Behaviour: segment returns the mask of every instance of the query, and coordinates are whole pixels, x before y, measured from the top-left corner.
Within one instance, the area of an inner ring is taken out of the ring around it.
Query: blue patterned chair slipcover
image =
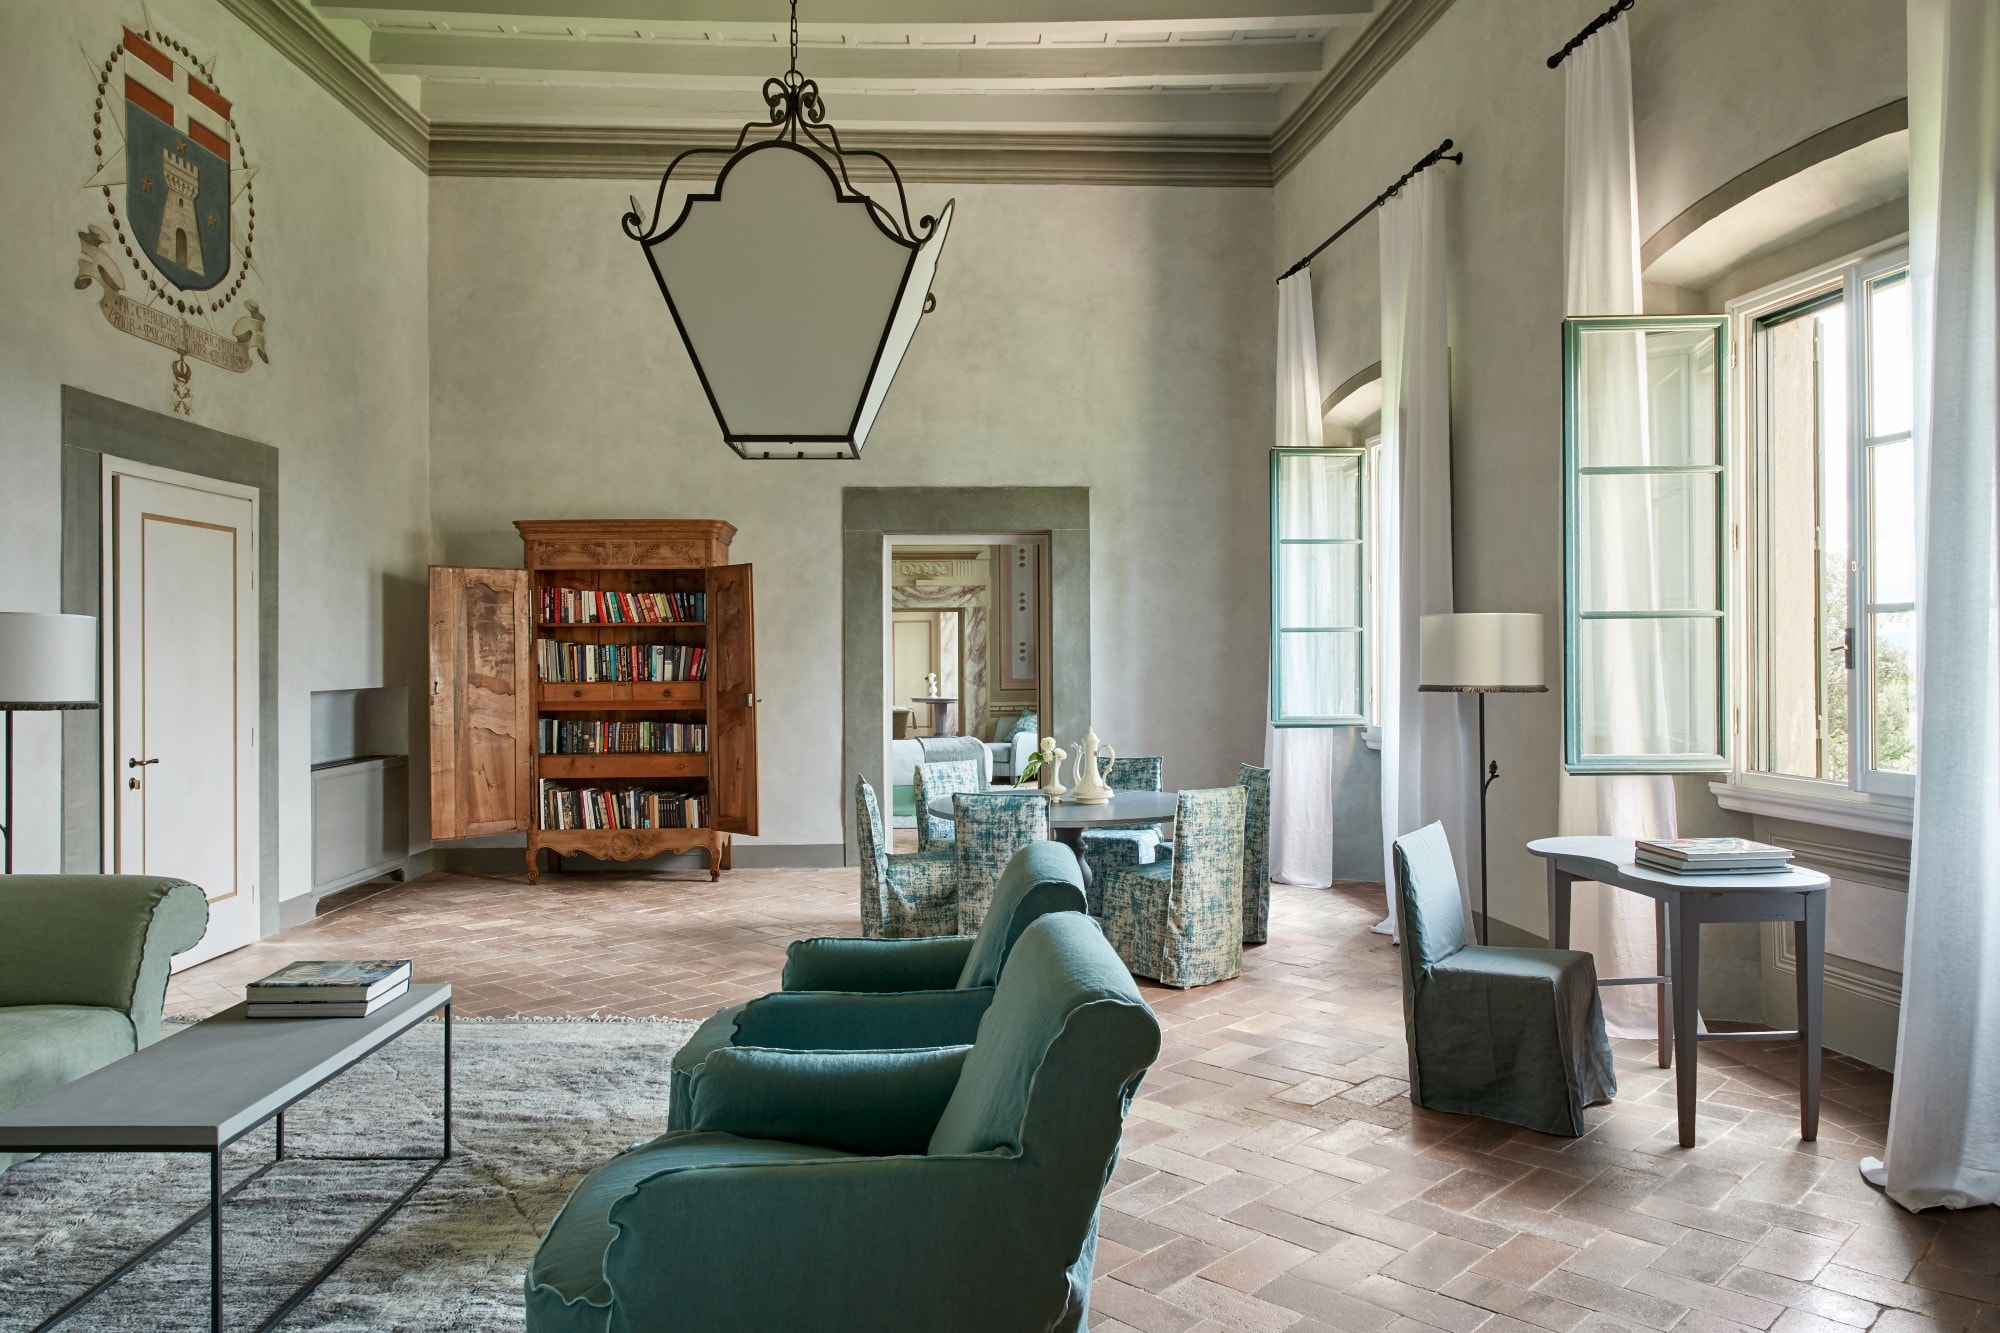
[[[857,777],[855,798],[858,848],[860,859],[860,900],[862,931],[864,938],[911,938],[958,934],[957,898],[953,855],[949,848],[892,856],[875,792],[865,778]]]
[[[1095,862],[1096,885],[1101,894],[1103,932],[1133,973],[1176,987],[1198,986],[1238,976],[1242,966],[1244,830],[1248,793],[1242,785],[1223,788],[1181,791],[1178,798],[1173,855],[1139,864],[1131,844],[1108,844],[1104,860]]]
[[[1038,791],[959,794],[954,797],[955,837],[949,855],[955,859],[956,893],[956,925],[931,933],[977,935],[985,916],[998,878],[1016,852],[1033,843],[1049,838],[1048,801]]]
[[[1241,764],[1236,784],[1247,792],[1244,828],[1243,943],[1262,944],[1268,940],[1270,897],[1270,837],[1271,773],[1269,769],[1249,764]]]
[[[1464,910],[1451,850],[1442,826],[1435,823],[1394,840],[1393,853],[1398,918],[1402,925],[1400,954],[1411,1101],[1429,1109],[1506,1121],[1552,1135],[1579,1136],[1587,1130],[1582,1108],[1614,1098],[1617,1086],[1591,954],[1579,951],[1468,945]]]
[[[1159,791],[1163,789],[1163,759],[1157,756],[1115,758],[1105,769],[1104,780],[1111,789],[1124,791]],[[1113,842],[1130,844],[1137,850],[1139,863],[1151,862],[1163,841],[1164,831],[1160,824],[1129,828],[1084,831],[1082,835],[1086,857],[1095,856]]]
[[[928,808],[931,801],[960,794],[981,792],[987,789],[980,763],[971,759],[918,763],[914,768],[913,795],[917,818],[918,850],[922,852],[941,848],[949,852],[954,836],[953,820],[929,814]]]

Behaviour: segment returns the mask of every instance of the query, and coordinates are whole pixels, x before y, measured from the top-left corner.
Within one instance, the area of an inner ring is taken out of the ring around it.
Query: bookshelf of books
[[[525,567],[519,571],[436,568],[432,572],[433,837],[470,836],[503,830],[525,832],[529,880],[538,878],[542,851],[620,861],[702,849],[713,878],[729,867],[732,834],[757,832],[754,644],[750,567],[726,564],[733,526],[708,520],[520,521]]]

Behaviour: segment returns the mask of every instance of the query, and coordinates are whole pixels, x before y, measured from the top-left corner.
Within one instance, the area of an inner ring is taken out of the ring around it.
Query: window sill
[[[1838,795],[1739,779],[1708,784],[1722,808],[1766,817],[1848,829],[1852,831],[1908,840],[1912,837],[1913,803],[1890,796]]]
[[[1366,747],[1379,752],[1382,747],[1382,730],[1380,726],[1371,725],[1364,728],[1362,732],[1362,741]]]

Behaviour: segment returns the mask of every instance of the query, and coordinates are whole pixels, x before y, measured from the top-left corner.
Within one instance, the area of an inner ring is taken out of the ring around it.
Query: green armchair
[[[690,1082],[696,1069],[713,1053],[729,1046],[837,1050],[948,1046],[972,1043],[1009,951],[1029,924],[1048,912],[1084,910],[1081,873],[1072,851],[1059,843],[1043,841],[1019,850],[1001,875],[985,928],[977,935],[904,940],[821,938],[796,941],[789,946],[779,992],[719,1011],[702,1025],[672,1059],[668,1128],[688,1127]]]
[[[16,875],[0,881],[0,1111],[13,1109],[158,1039],[171,957],[198,944],[207,926],[207,900],[200,888],[181,880],[142,876]],[[31,1156],[0,1153],[0,1170]]]
[[[1085,1328],[1100,1195],[1115,1164],[1123,1117],[1160,1044],[1160,1029],[1123,965],[1086,914],[1058,911],[1035,920],[1014,946],[973,1045],[913,1051],[793,1051],[735,1048],[711,1055],[693,1081],[691,1130],[671,1131],[593,1170],[576,1189],[540,1244],[525,1279],[528,1333],[649,1333],[656,1330],[951,1330],[962,1333]]]

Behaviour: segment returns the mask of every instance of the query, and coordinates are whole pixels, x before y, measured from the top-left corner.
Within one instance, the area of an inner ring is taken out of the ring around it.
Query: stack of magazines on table
[[[1643,868],[1676,875],[1720,875],[1778,873],[1789,870],[1793,852],[1781,847],[1736,837],[1679,838],[1635,841],[1635,862]]]
[[[294,962],[246,988],[248,1018],[330,1018],[367,1016],[406,993],[412,974],[411,960],[325,960]]]

